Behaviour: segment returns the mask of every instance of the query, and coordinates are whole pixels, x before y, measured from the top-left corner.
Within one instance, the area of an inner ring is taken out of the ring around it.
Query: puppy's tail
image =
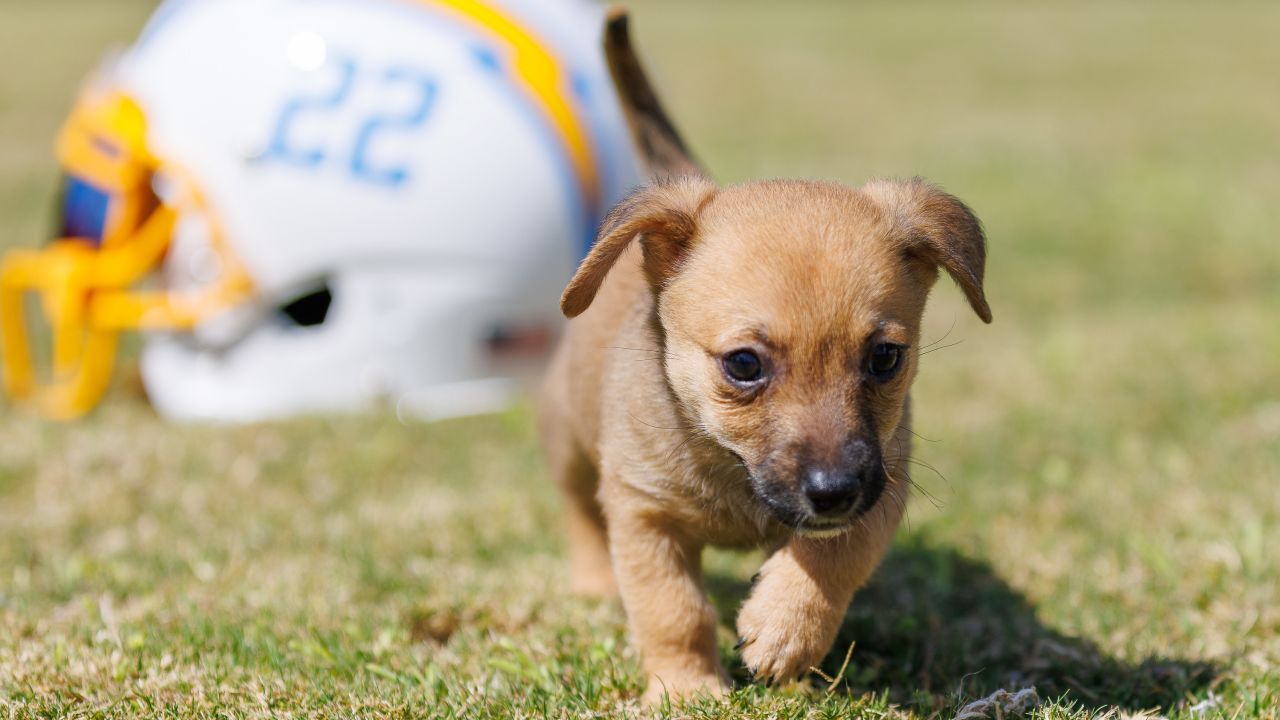
[[[606,22],[604,44],[605,55],[632,138],[650,177],[658,178],[691,175],[711,177],[704,167],[693,158],[657,96],[634,50],[629,33],[629,17],[625,8],[614,6],[609,9]]]

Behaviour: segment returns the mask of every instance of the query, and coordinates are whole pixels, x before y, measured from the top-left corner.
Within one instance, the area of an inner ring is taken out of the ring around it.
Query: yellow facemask
[[[146,149],[146,120],[138,105],[122,93],[88,95],[80,101],[58,137],[57,152],[66,174],[59,237],[40,250],[12,250],[0,263],[0,342],[4,388],[16,401],[49,418],[64,420],[81,416],[97,404],[110,379],[120,330],[188,330],[207,318],[246,299],[254,291],[250,278],[228,249],[196,187],[173,166],[162,163]],[[160,266],[170,246],[177,218],[184,212],[196,212],[210,221],[213,248],[221,269],[216,281],[195,291],[182,293],[134,288]],[[27,294],[35,295],[50,330],[51,352],[47,374],[36,371],[24,305]],[[158,171],[175,186],[174,197],[161,200],[152,189]]]

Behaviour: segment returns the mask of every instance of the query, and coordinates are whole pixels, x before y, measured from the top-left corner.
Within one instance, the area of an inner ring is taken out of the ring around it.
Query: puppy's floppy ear
[[[696,232],[697,216],[716,191],[716,186],[704,177],[688,176],[673,180],[659,181],[641,188],[617,205],[605,218],[596,241],[562,294],[561,309],[566,317],[576,317],[589,307],[609,270],[633,240],[639,237],[644,257],[644,271],[655,293],[661,290],[664,283],[678,270],[679,264],[690,248]]]
[[[903,249],[909,256],[917,258],[934,267],[943,267],[961,288],[974,311],[986,323],[992,322],[992,314],[984,294],[983,283],[986,253],[985,237],[979,220],[963,202],[919,178],[909,180],[878,180],[867,183],[861,190],[886,212],[905,245]]]

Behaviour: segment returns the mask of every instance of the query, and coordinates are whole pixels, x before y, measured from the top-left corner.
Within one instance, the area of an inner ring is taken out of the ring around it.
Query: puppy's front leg
[[[890,501],[883,514],[877,509],[870,513],[850,532],[832,539],[795,536],[763,564],[756,584],[739,613],[737,623],[745,665],[756,678],[768,681],[790,680],[818,665],[830,649],[854,593],[868,578],[885,553],[901,515],[900,507]]]
[[[718,696],[729,688],[728,678],[719,662],[715,640],[717,615],[703,593],[701,573],[701,544],[682,537],[675,529],[663,524],[661,515],[643,510],[610,508],[608,530],[615,574],[633,638],[640,651],[648,680],[644,701],[652,703],[660,700],[664,691],[672,697],[682,697],[702,692]]]

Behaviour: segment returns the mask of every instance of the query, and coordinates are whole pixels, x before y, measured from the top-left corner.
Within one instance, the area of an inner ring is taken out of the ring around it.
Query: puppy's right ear
[[[643,267],[650,286],[656,295],[676,271],[691,247],[696,234],[698,214],[716,192],[716,186],[705,177],[687,176],[678,179],[656,182],[639,189],[616,206],[605,218],[596,241],[562,294],[560,305],[564,316],[573,318],[585,311],[591,304],[608,272],[632,241],[638,238],[644,255]]]

